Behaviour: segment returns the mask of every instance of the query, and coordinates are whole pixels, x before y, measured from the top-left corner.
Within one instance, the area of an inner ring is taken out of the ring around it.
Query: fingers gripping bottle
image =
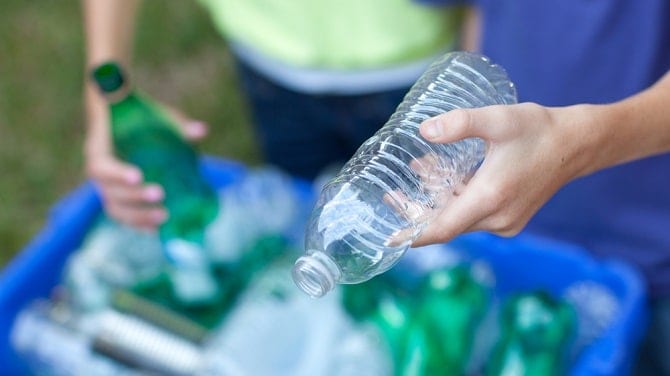
[[[198,304],[216,299],[217,290],[203,246],[206,226],[214,219],[218,212],[218,202],[214,192],[201,176],[198,169],[198,156],[195,150],[182,138],[176,125],[162,108],[146,97],[131,89],[118,65],[111,62],[100,65],[93,70],[93,77],[109,104],[111,119],[111,132],[115,151],[118,157],[139,167],[142,171],[146,181],[160,184],[165,191],[165,205],[169,212],[169,218],[158,230],[166,257],[170,263],[169,273],[175,295],[184,304]]]
[[[413,86],[388,122],[374,135],[364,143],[336,176],[324,186],[307,226],[305,244],[306,254],[297,260],[293,270],[293,278],[297,285],[309,295],[315,297],[323,296],[338,283],[359,283],[385,271],[392,267],[435,215],[445,206],[458,188],[466,182],[483,160],[485,152],[485,143],[482,139],[470,138],[447,144],[430,143],[420,136],[418,129],[422,121],[454,109],[516,103],[516,91],[502,67],[492,64],[487,57],[467,52],[453,52],[445,55],[430,66]]]

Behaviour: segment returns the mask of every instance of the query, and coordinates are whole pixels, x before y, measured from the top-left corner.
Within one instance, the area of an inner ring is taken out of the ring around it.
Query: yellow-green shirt
[[[216,26],[228,40],[250,48],[272,59],[294,67],[329,69],[363,69],[399,65],[432,56],[452,46],[455,39],[460,14],[456,9],[425,7],[407,0],[200,0],[209,10]]]

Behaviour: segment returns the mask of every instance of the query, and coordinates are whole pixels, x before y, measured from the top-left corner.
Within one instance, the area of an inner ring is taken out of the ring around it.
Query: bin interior
[[[583,350],[572,366],[571,375],[625,375],[632,363],[633,354],[646,324],[645,292],[639,274],[627,265],[615,260],[595,260],[578,247],[524,234],[508,240],[483,233],[472,233],[456,239],[448,245],[473,257],[485,259],[490,266],[496,279],[495,291],[499,298],[516,291],[527,291],[529,287],[545,289],[559,296],[571,283],[582,280],[594,281],[607,287],[617,298],[619,311],[613,323],[605,329],[602,335]],[[35,237],[0,274],[0,375],[27,374],[26,369],[10,344],[9,337],[14,318],[19,311],[34,299],[47,297],[60,280],[63,267],[68,255],[79,247],[91,226],[101,213],[101,204],[93,183],[86,182],[61,200],[53,207],[46,225]],[[247,169],[239,163],[207,156],[202,162],[202,171],[215,188],[220,188],[241,178]],[[305,200],[312,200],[311,186],[303,182],[296,182],[296,188]]]

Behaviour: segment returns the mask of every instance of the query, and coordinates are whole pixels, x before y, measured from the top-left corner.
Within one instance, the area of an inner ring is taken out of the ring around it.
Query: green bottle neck
[[[118,89],[112,92],[103,92],[102,95],[111,107],[119,103],[124,101],[130,97],[134,96],[133,91],[130,85],[124,84]]]
[[[178,138],[180,138],[179,132],[176,126],[160,106],[149,98],[134,90],[127,89],[122,92],[114,91],[114,97],[109,99],[109,105],[113,134],[115,142],[120,140],[116,137],[124,137],[135,131],[153,129],[156,133],[160,130],[173,134]],[[133,143],[137,141],[127,140]]]

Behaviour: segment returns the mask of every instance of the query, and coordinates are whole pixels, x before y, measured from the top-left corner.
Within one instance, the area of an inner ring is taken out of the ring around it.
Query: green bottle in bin
[[[413,302],[403,297],[388,295],[382,298],[379,302],[378,310],[371,316],[370,320],[380,331],[393,360],[394,375],[405,375],[404,370],[408,367],[404,365],[406,357],[407,347],[410,331],[414,318],[414,307]]]
[[[108,62],[94,68],[92,76],[108,102],[111,116],[111,131],[115,153],[119,158],[137,166],[142,170],[145,181],[160,184],[166,193],[164,203],[169,213],[169,219],[158,229],[166,256],[170,264],[170,278],[175,296],[184,304],[202,304],[216,299],[218,292],[203,245],[206,226],[215,218],[218,212],[218,200],[215,193],[202,177],[198,168],[198,153],[182,137],[176,124],[163,108],[145,96],[132,89],[118,63]]]
[[[574,310],[566,302],[554,298],[542,290],[513,296],[504,303],[501,316],[501,336],[494,348],[486,369],[486,376],[503,375],[528,376],[532,375],[553,376],[565,375],[567,371],[567,349],[576,327],[576,316]]]
[[[367,319],[376,325],[386,342],[394,363],[394,375],[429,375],[438,374],[461,375],[466,373],[478,324],[488,308],[489,296],[489,286],[474,270],[471,264],[464,263],[453,266],[437,269],[427,274],[419,285],[410,289],[403,289],[383,275],[358,285],[344,285],[343,290],[343,304],[351,316],[358,320]]]
[[[394,297],[398,292],[392,281],[384,275],[381,275],[359,284],[350,284],[342,285],[342,305],[351,318],[357,321],[361,321],[369,319],[376,314],[380,309],[380,304],[389,299],[398,300]]]
[[[341,286],[342,296],[342,306],[351,318],[359,322],[370,322],[378,329],[384,341],[383,345],[390,354],[393,360],[396,369],[405,352],[408,335],[408,329],[413,319],[414,311],[413,297],[405,291],[386,275],[380,275],[359,284],[346,284]],[[403,373],[394,372],[399,375]]]
[[[409,326],[405,331],[404,346],[404,351],[399,361],[396,361],[394,373],[399,376],[449,375],[460,375],[457,373],[452,373],[450,367],[444,367],[444,361],[440,358],[440,354],[438,350],[434,345],[431,335],[424,326],[420,322],[412,321]]]
[[[483,282],[478,280],[473,274],[473,268],[468,262],[450,267],[438,269],[428,274],[422,290],[421,303],[418,307],[417,322],[425,332],[425,340],[429,355],[425,357],[428,369],[441,369],[443,374],[461,375],[466,373],[477,328],[488,307],[489,289]]]

